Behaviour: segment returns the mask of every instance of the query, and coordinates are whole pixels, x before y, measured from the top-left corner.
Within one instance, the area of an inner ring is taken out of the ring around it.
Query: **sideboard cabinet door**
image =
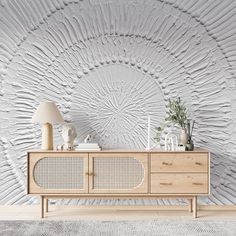
[[[97,153],[93,154],[91,153],[89,157],[89,193],[98,193],[103,194],[110,193],[119,194],[142,193],[148,193],[148,155],[144,153]]]
[[[33,194],[67,194],[84,193],[88,193],[88,153],[45,153],[41,152],[39,153],[28,153],[28,193]]]

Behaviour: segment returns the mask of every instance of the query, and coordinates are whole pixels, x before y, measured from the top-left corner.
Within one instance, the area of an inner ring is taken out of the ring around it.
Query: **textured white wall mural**
[[[236,1],[232,0],[219,1],[213,0],[77,0],[11,0],[0,0],[0,152],[0,204],[34,203],[38,200],[26,195],[26,151],[40,145],[41,130],[39,126],[29,123],[32,115],[41,100],[52,100],[58,104],[66,120],[76,125],[80,141],[90,132],[103,148],[144,148],[146,144],[146,126],[148,113],[152,116],[152,129],[164,119],[166,107],[169,98],[181,96],[187,105],[192,118],[196,120],[196,128],[194,132],[194,139],[196,146],[205,148],[212,152],[212,196],[199,199],[201,203],[218,204],[236,204]],[[125,204],[146,203],[154,203],[166,204],[175,202],[170,200],[144,201],[121,201]],[[61,126],[55,126],[54,133],[56,142],[61,143]],[[90,201],[80,202],[90,204]]]

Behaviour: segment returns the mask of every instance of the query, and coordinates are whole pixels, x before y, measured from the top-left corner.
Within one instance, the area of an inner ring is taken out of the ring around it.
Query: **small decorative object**
[[[76,130],[74,126],[70,124],[65,124],[63,127],[62,132],[62,136],[64,140],[64,142],[63,149],[65,150],[69,150],[69,151],[74,149],[74,140],[77,136]]]
[[[148,116],[148,123],[147,138],[147,145],[146,150],[150,150],[150,139],[151,125],[151,118],[149,114]]]
[[[182,145],[179,145],[176,149],[176,151],[186,151],[186,147]]]
[[[98,143],[90,143],[86,142],[88,143],[83,142],[85,143],[81,143],[77,146],[76,150],[86,150],[99,151],[101,150],[100,145],[99,147]]]
[[[193,151],[194,149],[194,144],[192,140],[190,139],[188,139],[185,150],[188,151]]]
[[[89,133],[84,140],[84,143],[89,143],[91,141],[92,137]]]
[[[165,151],[176,151],[176,150],[178,146],[178,138],[175,134],[171,133],[168,133],[165,138]]]
[[[63,145],[57,145],[56,150],[59,151],[63,151],[64,147],[63,149]]]
[[[192,127],[191,129],[191,124],[189,118],[187,121],[187,126],[188,138],[186,146],[186,151],[193,151],[194,149],[194,144],[192,138],[192,133],[194,128],[195,120],[193,120]]]
[[[52,124],[57,123],[63,123],[64,121],[63,117],[62,116],[56,106],[54,102],[48,101],[46,102],[41,102],[39,106],[33,116],[31,121],[34,123],[41,123],[42,125],[42,147],[40,147],[44,150],[53,150],[53,131]]]
[[[84,140],[84,142],[83,143],[79,143],[77,147],[76,146],[76,150],[85,150],[100,151],[101,149],[101,147],[97,144],[99,143],[91,143],[92,137],[89,133]]]

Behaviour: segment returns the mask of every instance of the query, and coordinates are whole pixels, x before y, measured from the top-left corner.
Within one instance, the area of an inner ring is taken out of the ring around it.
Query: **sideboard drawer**
[[[207,194],[208,192],[208,175],[206,174],[198,174],[192,173],[194,174],[151,174],[151,193],[160,194],[192,194],[196,193]]]
[[[151,172],[208,172],[208,153],[152,153],[151,156]]]

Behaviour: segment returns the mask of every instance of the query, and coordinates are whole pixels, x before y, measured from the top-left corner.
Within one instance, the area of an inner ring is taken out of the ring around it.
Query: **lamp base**
[[[53,150],[53,129],[51,124],[50,123],[46,123],[42,125],[42,144],[41,149],[46,150]]]

